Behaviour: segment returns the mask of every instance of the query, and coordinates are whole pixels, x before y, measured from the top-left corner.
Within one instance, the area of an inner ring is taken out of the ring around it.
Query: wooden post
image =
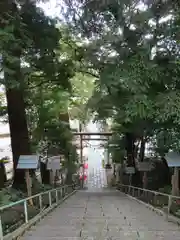
[[[54,187],[56,187],[57,180],[58,176],[58,170],[55,171],[54,180]]]
[[[25,169],[25,176],[26,180],[27,190],[28,197],[31,197],[32,195],[31,183],[31,179],[28,168],[26,171]],[[33,200],[31,199],[30,198],[29,202],[32,207],[33,205]]]
[[[143,188],[147,188],[147,171],[144,171],[143,176]]]
[[[172,177],[172,195],[179,195],[179,168],[178,167],[174,167],[174,175]]]
[[[132,174],[130,172],[129,177],[129,184],[131,187],[132,183]]]
[[[53,186],[54,182],[54,176],[53,178],[54,174],[52,168],[50,171],[50,182]]]

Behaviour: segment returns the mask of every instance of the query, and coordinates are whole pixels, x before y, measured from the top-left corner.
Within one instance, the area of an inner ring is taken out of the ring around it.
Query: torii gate
[[[83,132],[79,131],[81,132],[74,132],[73,135],[76,136],[80,136],[80,158],[82,164],[83,161],[83,141],[108,141],[110,136],[112,136],[113,133],[111,132]],[[105,136],[108,138],[89,138],[92,136]],[[88,138],[82,137],[84,136],[88,136]]]
[[[83,163],[83,141],[108,141],[110,136],[112,136],[113,133],[111,132],[82,132],[81,130],[81,126],[80,128],[80,132],[74,132],[73,135],[76,136],[80,136],[80,160],[82,165]],[[92,136],[105,136],[108,138],[89,138]],[[83,181],[82,182],[82,187],[84,184],[84,170],[83,168],[83,173],[82,177]],[[109,153],[108,155],[108,163],[109,161]],[[88,138],[86,137],[86,138],[82,136],[89,136],[88,137]]]

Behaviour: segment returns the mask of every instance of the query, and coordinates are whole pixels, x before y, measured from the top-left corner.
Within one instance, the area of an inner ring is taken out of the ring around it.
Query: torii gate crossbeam
[[[111,132],[74,132],[73,135],[80,136],[84,135],[85,136],[112,136],[113,133]]]

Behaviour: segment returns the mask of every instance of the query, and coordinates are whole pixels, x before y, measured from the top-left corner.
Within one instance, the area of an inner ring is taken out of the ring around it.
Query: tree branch
[[[78,70],[78,72],[83,73],[89,75],[93,76],[91,77],[99,78],[100,76],[101,75],[97,74],[87,71],[83,70]]]
[[[43,85],[43,84],[50,83],[50,81],[46,80],[47,81],[43,81],[31,87],[28,87],[24,89],[27,90],[31,90],[37,88],[35,87],[39,87]],[[54,80],[54,81],[51,80],[52,83],[58,83],[58,80]]]

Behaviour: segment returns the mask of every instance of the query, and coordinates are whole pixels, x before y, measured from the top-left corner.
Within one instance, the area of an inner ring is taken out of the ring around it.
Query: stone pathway
[[[59,207],[46,217],[23,236],[20,240],[97,240],[171,240],[180,240],[180,229],[177,225],[168,222],[162,217],[153,212],[137,202],[130,199],[120,192],[107,190],[96,192],[80,191],[68,199]]]
[[[86,186],[87,186],[90,191],[95,191],[100,188],[103,189],[101,188],[107,187],[107,180],[106,173],[104,168],[99,168],[101,169],[93,169],[89,170],[87,182]]]

